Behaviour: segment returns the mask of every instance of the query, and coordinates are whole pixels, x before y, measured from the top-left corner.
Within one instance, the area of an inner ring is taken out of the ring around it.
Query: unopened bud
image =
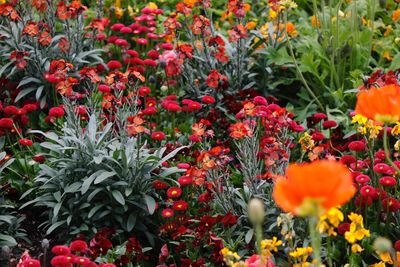
[[[168,90],[168,87],[164,85],[163,86],[162,85],[160,89],[163,93],[164,92]]]
[[[45,239],[42,240],[41,244],[42,248],[46,250],[47,249],[49,248],[49,240],[45,238]]]
[[[378,237],[374,240],[373,245],[373,247],[376,251],[381,252],[387,252],[391,250],[392,250],[392,243],[389,239],[382,237]]]
[[[254,225],[260,225],[263,223],[265,214],[264,203],[263,201],[257,198],[254,198],[250,200],[248,207],[248,213],[250,222]]]

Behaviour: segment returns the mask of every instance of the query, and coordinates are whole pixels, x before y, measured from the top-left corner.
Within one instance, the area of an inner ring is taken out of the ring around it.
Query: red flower
[[[379,181],[380,185],[387,187],[392,187],[398,184],[397,183],[397,182],[395,178],[390,176],[386,176],[381,178],[380,179]]]
[[[161,190],[167,188],[168,186],[167,184],[159,180],[154,180],[156,181],[153,181],[152,185],[154,186],[152,187],[158,190]]]
[[[151,89],[150,88],[146,86],[141,86],[143,87],[139,88],[138,92],[139,96],[144,97],[149,94],[151,93]]]
[[[75,261],[73,262],[79,265],[84,265],[90,262],[90,260],[86,257],[76,256],[78,257],[75,257],[73,261]]]
[[[178,198],[180,197],[182,193],[182,189],[178,187],[170,187],[167,191],[167,196],[170,198]]]
[[[66,255],[70,254],[70,250],[69,247],[62,245],[56,245],[58,246],[54,246],[51,251],[52,251],[53,254],[58,255]]]
[[[19,140],[19,144],[23,146],[31,146],[33,145],[33,141],[29,139],[24,138]]]
[[[397,240],[394,245],[394,248],[397,250],[395,251],[399,251],[400,253],[400,240]]]
[[[165,134],[164,133],[159,131],[160,132],[154,132],[151,134],[151,138],[155,140],[161,141],[162,140],[165,138]]]
[[[318,122],[327,118],[327,115],[323,113],[317,113],[313,115],[313,118],[315,122]]]
[[[360,184],[363,185],[369,182],[370,181],[370,177],[366,175],[362,174],[360,175],[359,175],[355,177],[355,181]]]
[[[366,147],[365,143],[361,141],[352,141],[354,142],[350,142],[350,144],[348,146],[349,150],[353,151],[358,152],[364,151]]]
[[[193,179],[189,176],[182,176],[178,178],[178,183],[181,185],[179,186],[183,186],[190,185],[192,183]]]
[[[375,165],[374,164],[373,170],[374,172],[382,174],[386,174],[390,169],[390,166],[384,163],[379,163]]]
[[[328,121],[324,121],[322,124],[323,128],[326,129],[333,128],[337,126],[337,122],[332,120],[326,120]]]
[[[67,267],[71,266],[72,261],[72,257],[69,257],[63,254],[64,255],[58,255],[52,258],[51,262],[51,266],[52,265],[56,267]],[[53,254],[54,253],[53,251],[54,247],[52,250]]]
[[[110,60],[107,64],[108,68],[109,66],[109,69],[113,70],[114,69],[118,69],[122,67],[122,65],[119,61],[115,60]]]
[[[42,155],[36,155],[32,157],[33,160],[39,163],[43,163],[45,161],[45,157]],[[57,253],[52,252],[55,254]]]
[[[35,259],[26,259],[28,260],[24,260],[22,263],[22,267],[41,267],[40,261]]]
[[[170,218],[174,216],[174,211],[172,210],[173,209],[167,208],[163,210],[161,214],[162,216],[162,217],[166,218]]]
[[[12,119],[10,118],[1,118],[0,121],[0,128],[10,129],[14,127],[14,123]]]
[[[222,78],[222,75],[217,71],[219,70],[212,70],[208,76],[206,80],[206,83],[209,87],[214,88],[218,88],[220,79]]]
[[[187,202],[183,200],[178,200],[180,201],[175,201],[172,206],[172,209],[176,211],[184,211],[188,209],[188,204]]]
[[[108,93],[112,90],[111,89],[108,85],[102,84],[98,86],[98,90],[103,93]]]
[[[382,199],[382,204],[385,209],[390,212],[395,212],[399,210],[400,208],[400,203],[397,199],[390,197]]]
[[[87,251],[88,247],[86,242],[81,240],[74,240],[76,241],[72,241],[70,245],[70,249],[72,252],[76,252],[85,253]]]
[[[211,96],[205,95],[207,96],[203,96],[201,100],[202,100],[203,103],[208,104],[214,104],[215,102],[215,98]]]
[[[367,186],[363,186],[360,190],[360,194],[364,197],[370,197],[374,198],[376,194],[376,192],[375,188],[369,185],[365,185]]]
[[[65,112],[63,108],[59,107],[54,107],[49,110],[49,116],[52,117],[59,118],[64,116],[65,114]]]

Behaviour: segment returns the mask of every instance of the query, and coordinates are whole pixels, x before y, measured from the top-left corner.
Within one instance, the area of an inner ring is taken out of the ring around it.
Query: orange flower
[[[357,97],[357,102],[355,110],[357,113],[372,120],[373,120],[385,123],[390,123],[398,121],[400,118],[400,86],[392,84],[379,88],[373,88],[369,90],[365,90],[360,92]]]
[[[303,165],[290,164],[286,173],[286,177],[279,177],[276,182],[274,188],[273,197],[276,202],[284,211],[293,213],[293,214],[302,216],[309,215],[319,215],[333,207],[344,204],[352,198],[356,191],[353,185],[353,180],[350,171],[343,164],[336,161],[326,160],[318,160],[311,163],[307,163]]]
[[[396,22],[399,20],[400,16],[400,9],[398,9],[394,11],[392,15],[392,19],[395,23]]]

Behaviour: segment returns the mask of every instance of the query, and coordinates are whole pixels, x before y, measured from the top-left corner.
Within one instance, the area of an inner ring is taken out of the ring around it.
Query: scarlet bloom
[[[83,253],[87,251],[88,247],[86,242],[81,240],[74,240],[76,241],[72,241],[70,245],[70,250],[73,252],[79,252]]]
[[[180,201],[175,201],[173,204],[172,209],[176,211],[183,211],[187,210],[188,207],[188,203],[187,202],[183,200],[178,200]]]
[[[168,218],[173,217],[174,215],[174,211],[172,209],[168,208],[167,208],[163,210],[161,214],[163,216],[161,217]]]
[[[35,259],[28,259],[22,262],[22,267],[41,267],[40,261]]]
[[[215,98],[211,96],[205,95],[207,96],[203,96],[201,100],[202,100],[203,103],[208,104],[214,104],[215,102]]]
[[[380,185],[387,187],[391,187],[397,185],[397,182],[395,178],[391,176],[385,176],[381,178],[380,179],[379,181]]]
[[[360,91],[357,97],[357,102],[355,110],[357,113],[372,120],[381,122],[386,123],[397,122],[400,118],[400,86],[395,84],[391,84],[378,88],[374,88],[367,90]]]
[[[70,250],[69,247],[61,245],[56,245],[58,246],[54,246],[51,250],[53,254],[58,255],[68,255],[70,254]]]
[[[182,193],[182,189],[178,187],[170,187],[167,191],[167,196],[170,198],[178,198],[180,197]]]
[[[13,128],[14,123],[12,119],[10,118],[1,118],[0,121],[0,128],[4,128],[8,129]]]
[[[63,108],[59,107],[54,107],[49,110],[49,116],[52,117],[59,118],[64,116],[65,114],[65,112]]]
[[[353,151],[358,152],[364,151],[366,147],[365,143],[361,141],[352,141],[354,142],[350,142],[348,146],[349,150]]]
[[[53,257],[51,261],[51,265],[54,266],[71,266],[72,258],[65,255],[58,255],[54,257]],[[52,251],[54,254],[53,250],[52,248]]]
[[[19,140],[19,144],[23,146],[31,146],[33,145],[33,141],[29,139],[24,138]]]
[[[160,141],[164,139],[165,138],[165,134],[162,132],[153,132],[151,135],[151,137],[152,139]]]
[[[293,213],[297,215],[309,215],[314,211],[310,209],[316,207],[319,213],[329,209],[346,203],[352,198],[356,191],[353,182],[352,176],[349,170],[346,166],[339,162],[328,160],[318,160],[311,163],[307,163],[303,165],[290,164],[286,173],[286,178],[282,177],[278,178],[275,184],[273,195],[274,200],[284,211]]]

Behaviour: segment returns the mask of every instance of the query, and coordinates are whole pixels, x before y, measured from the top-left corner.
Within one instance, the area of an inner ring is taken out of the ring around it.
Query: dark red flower
[[[323,122],[322,125],[324,129],[328,129],[333,128],[337,126],[337,122],[332,120],[327,120]]]
[[[119,61],[115,60],[110,60],[107,64],[108,68],[112,70],[121,68],[122,66],[122,65]]]
[[[14,127],[14,123],[12,119],[10,118],[1,118],[0,121],[0,128],[9,129],[10,129]]]
[[[187,210],[188,206],[188,203],[187,202],[183,200],[178,200],[180,201],[175,201],[172,206],[172,209],[176,211],[183,211]]]

